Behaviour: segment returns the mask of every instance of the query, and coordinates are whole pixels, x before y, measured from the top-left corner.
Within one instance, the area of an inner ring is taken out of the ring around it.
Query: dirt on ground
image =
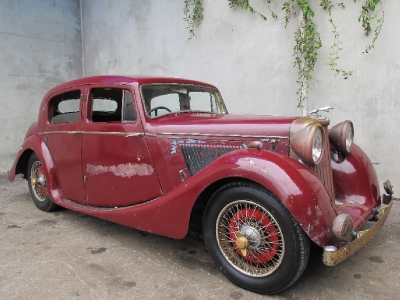
[[[380,299],[400,299],[400,201],[395,201],[392,211],[385,225],[375,237],[360,251],[336,267],[328,267],[322,264],[322,250],[318,247],[313,247],[307,269],[298,282],[287,290],[277,295],[269,296],[255,294],[237,287],[224,277],[215,266],[205,248],[203,241],[195,236],[189,235],[180,241],[143,232],[62,208],[50,213],[43,212],[37,209],[30,197],[27,182],[19,178],[12,182],[7,181],[5,174],[0,176],[0,299],[187,299]]]

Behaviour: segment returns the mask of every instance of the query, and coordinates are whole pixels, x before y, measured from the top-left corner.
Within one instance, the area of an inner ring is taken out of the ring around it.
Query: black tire
[[[47,180],[44,169],[44,166],[35,153],[33,153],[30,157],[28,164],[27,174],[28,184],[31,196],[35,204],[40,210],[48,212],[54,210],[59,206],[52,202],[48,195]]]
[[[217,266],[227,278],[237,285],[253,292],[264,294],[273,294],[283,291],[296,282],[303,272],[308,262],[310,247],[309,239],[286,207],[272,194],[256,185],[250,184],[236,184],[228,184],[216,192],[206,208],[203,220],[203,231],[205,244],[212,258]]]

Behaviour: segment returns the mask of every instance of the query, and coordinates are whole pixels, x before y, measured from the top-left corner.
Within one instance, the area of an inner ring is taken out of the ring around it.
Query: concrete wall
[[[86,76],[101,74],[133,74],[184,77],[212,83],[219,86],[230,113],[283,114],[302,114],[301,110],[296,108],[297,71],[293,66],[292,50],[294,45],[294,35],[298,22],[292,19],[287,29],[283,25],[283,18],[266,21],[241,9],[230,10],[227,1],[213,0],[204,1],[204,19],[197,33],[197,38],[187,41],[189,35],[183,17],[183,1],[169,0],[162,1],[130,0],[111,1],[107,0],[82,0],[83,25],[84,71]],[[349,70],[354,70],[354,74],[346,81],[334,75],[327,65],[328,52],[333,40],[327,14],[316,4],[314,8],[324,17],[316,20],[325,47],[321,49],[308,102],[308,109],[331,105],[336,109],[327,115],[334,124],[346,119],[354,120],[356,141],[369,155],[377,170],[380,181],[390,178],[395,186],[400,187],[400,169],[397,160],[397,155],[400,144],[398,131],[400,110],[400,78],[398,52],[400,41],[398,37],[400,25],[400,4],[395,1],[383,1],[385,9],[385,24],[374,50],[369,54],[361,54],[371,38],[365,37],[358,19],[361,3],[348,2],[345,10],[335,8],[333,16],[339,26],[344,49],[340,54],[339,66]],[[269,15],[263,0],[252,0],[252,5],[264,13]],[[281,1],[273,1],[271,8],[280,13]]]
[[[6,172],[13,160],[29,124],[36,119],[38,105],[45,91],[56,84],[82,75],[113,74],[129,74],[183,77],[209,82],[219,87],[231,113],[249,113],[283,115],[302,114],[301,110],[297,108],[297,71],[293,66],[292,48],[294,44],[293,37],[298,21],[292,19],[286,30],[283,25],[283,18],[266,21],[241,9],[231,10],[226,1],[214,0],[204,1],[204,20],[197,32],[197,38],[187,41],[189,36],[183,17],[183,1],[169,0],[158,1],[138,0],[82,0],[83,71],[81,61],[80,0],[43,0],[39,1],[19,0],[1,0],[0,5],[0,86],[3,93],[0,101],[2,126],[0,149],[0,172]],[[328,114],[334,124],[346,119],[352,119],[355,125],[356,141],[367,153],[375,165],[380,181],[390,178],[395,186],[400,187],[400,170],[397,160],[397,151],[400,147],[397,130],[400,124],[397,117],[400,113],[400,78],[398,52],[400,42],[398,38],[400,25],[400,2],[382,0],[385,8],[385,24],[374,51],[369,54],[361,54],[370,39],[364,36],[360,24],[357,20],[361,2],[349,2],[345,10],[335,9],[333,16],[339,26],[344,49],[339,62],[343,68],[354,70],[354,75],[346,81],[334,76],[326,65],[329,47],[333,42],[327,14],[316,21],[325,47],[321,49],[308,102],[308,109],[330,105],[335,107],[334,111]],[[252,5],[264,13],[269,14],[263,0],[252,0]],[[281,1],[273,1],[271,8],[280,13]],[[316,3],[314,9],[322,13],[321,8]]]
[[[300,113],[296,108],[295,95],[296,87],[293,83],[297,71],[292,67],[292,35],[297,22],[291,23],[286,31],[280,22],[264,22],[260,19],[241,10],[231,11],[226,1],[204,1],[205,19],[197,33],[198,37],[187,42],[189,36],[183,17],[183,1],[170,1],[122,0],[118,2],[106,0],[83,0],[83,19],[85,75],[106,74],[140,74],[182,77],[210,82],[218,86],[231,112],[279,114],[283,112],[289,114]]]
[[[82,77],[80,14],[80,0],[42,0],[38,1],[24,0],[0,0],[0,118],[1,122],[0,141],[0,173],[5,173],[11,166],[22,142],[27,129],[32,122],[36,121],[40,102],[44,94],[52,87],[67,80]]]

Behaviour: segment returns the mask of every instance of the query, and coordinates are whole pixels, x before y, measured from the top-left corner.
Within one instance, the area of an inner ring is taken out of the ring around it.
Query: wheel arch
[[[218,192],[224,187],[228,188],[229,186],[245,184],[253,184],[257,185],[262,188],[265,188],[257,182],[245,178],[235,177],[229,177],[227,178],[223,178],[216,181],[211,184],[204,189],[197,198],[193,206],[190,217],[189,226],[192,229],[196,231],[202,231],[202,221],[206,207],[211,202],[214,195]]]
[[[45,172],[49,182],[49,196],[55,201],[60,200],[61,192],[58,185],[58,178],[53,159],[49,150],[46,144],[42,138],[38,135],[31,135],[25,140],[20,149],[18,153],[15,161],[12,167],[8,173],[8,179],[13,182],[16,174],[22,174],[26,180],[28,177],[27,170],[29,159],[34,152],[43,164],[45,168]]]
[[[286,156],[266,151],[239,151],[232,155],[228,155],[221,157],[218,163],[213,169],[214,174],[218,174],[220,170],[220,166],[224,164],[221,160],[230,165],[232,171],[232,163],[236,164],[235,175],[230,177],[221,177],[214,181],[204,188],[195,201],[190,216],[190,227],[199,229],[206,206],[221,187],[225,186],[229,187],[230,184],[253,184],[272,194],[283,203],[312,241],[318,245],[323,246],[331,243],[333,236],[331,225],[337,213],[325,188],[321,182],[311,171],[301,164]],[[228,174],[224,170],[220,174]]]
[[[15,174],[22,174],[24,179],[26,179],[28,178],[27,169],[30,156],[34,153],[36,153],[31,149],[26,149],[21,155],[18,160],[15,169]]]

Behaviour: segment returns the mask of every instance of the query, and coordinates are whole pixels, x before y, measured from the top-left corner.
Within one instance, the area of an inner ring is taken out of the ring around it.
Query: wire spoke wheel
[[[27,173],[28,179],[28,184],[31,196],[35,204],[40,210],[47,211],[51,211],[57,208],[57,204],[53,203],[49,196],[48,182],[48,178],[46,176],[45,167],[35,153],[34,153],[29,157]]]
[[[309,255],[309,240],[296,220],[284,204],[274,195],[264,188],[256,184],[241,182],[231,182],[219,188],[210,200],[205,210],[203,220],[203,235],[206,246],[214,262],[224,275],[230,280],[241,287],[257,293],[274,294],[284,290],[296,282],[303,272],[307,264]]]
[[[263,207],[253,202],[246,200],[240,200],[227,204],[221,211],[217,220],[216,236],[220,250],[232,266],[241,272],[247,275],[257,277],[267,276],[275,271],[280,265],[283,259],[285,250],[284,239],[280,228],[274,217]]]
[[[45,175],[43,166],[40,161],[36,161],[32,164],[30,178],[33,192],[37,198],[38,201],[42,202],[46,201],[48,195],[46,177]]]

